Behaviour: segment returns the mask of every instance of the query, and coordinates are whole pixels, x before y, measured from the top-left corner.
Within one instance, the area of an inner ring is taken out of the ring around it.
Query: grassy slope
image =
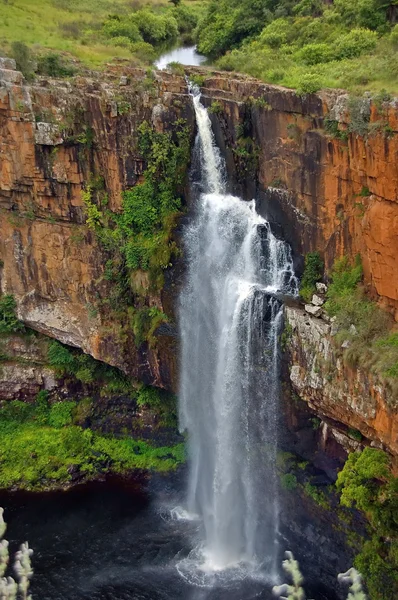
[[[7,54],[13,41],[21,41],[32,47],[43,47],[68,52],[90,66],[97,66],[115,57],[131,58],[131,52],[126,48],[108,45],[102,42],[99,36],[99,28],[109,13],[127,14],[134,9],[150,5],[156,12],[172,6],[168,0],[94,0],[11,0],[7,2],[0,0],[0,50]],[[193,7],[198,7],[203,4],[203,0],[185,0],[186,4]]]

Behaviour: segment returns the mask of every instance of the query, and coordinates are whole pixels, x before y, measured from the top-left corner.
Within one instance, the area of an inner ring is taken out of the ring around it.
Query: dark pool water
[[[177,490],[181,483],[157,476],[149,483],[142,481],[129,482],[111,481],[83,486],[67,492],[36,495],[0,493],[0,506],[5,507],[5,517],[8,524],[7,537],[14,552],[21,541],[28,540],[34,551],[33,561],[34,575],[31,588],[34,600],[231,600],[271,599],[270,584],[248,577],[241,581],[226,581],[221,585],[205,588],[190,584],[179,574],[178,567],[196,543],[198,525],[193,522],[171,519],[170,510],[182,501]]]

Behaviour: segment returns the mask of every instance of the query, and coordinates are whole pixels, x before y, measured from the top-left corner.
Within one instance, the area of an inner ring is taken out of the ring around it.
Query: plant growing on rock
[[[8,294],[0,297],[0,334],[14,333],[21,332],[25,331],[25,327],[21,321],[19,321],[16,315],[16,309],[17,305],[15,300],[13,296]]]
[[[316,290],[315,284],[322,279],[324,270],[324,263],[319,253],[320,252],[308,252],[305,257],[305,264],[300,286],[300,294],[301,298],[308,302],[310,301],[312,296]]]

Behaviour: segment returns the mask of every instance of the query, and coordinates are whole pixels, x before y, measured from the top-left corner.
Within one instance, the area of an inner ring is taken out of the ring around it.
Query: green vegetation
[[[319,253],[320,252],[309,252],[305,257],[305,264],[300,286],[300,297],[307,302],[311,301],[312,296],[316,291],[316,282],[319,282],[323,277],[324,267],[324,263]]]
[[[220,68],[248,73],[268,82],[285,85],[296,89],[302,94],[312,93],[324,87],[342,87],[354,91],[387,89],[394,92],[398,92],[398,25],[395,25],[398,13],[397,0],[336,0],[332,3],[319,0],[211,0],[205,15],[199,23],[197,37],[199,50],[213,59]]]
[[[74,378],[85,384],[90,384],[94,382],[102,382],[104,387],[104,392],[111,393],[132,393],[134,388],[131,381],[118,369],[96,360],[89,355],[84,353],[79,350],[64,345],[54,340],[49,343],[48,350],[48,363],[55,371],[59,377],[65,377]]]
[[[303,489],[306,495],[310,497],[316,504],[326,510],[330,508],[329,503],[325,494],[320,488],[313,485],[308,481],[304,483]]]
[[[4,334],[21,332],[25,331],[24,325],[18,319],[16,315],[16,301],[12,295],[5,295],[0,297],[0,334]]]
[[[344,357],[348,364],[361,366],[376,374],[384,380],[390,390],[389,400],[392,404],[398,400],[398,334],[392,329],[394,325],[391,317],[374,303],[366,297],[364,289],[361,284],[362,276],[362,268],[359,256],[352,266],[347,258],[343,257],[335,262],[331,275],[332,280],[327,293],[327,301],[324,306],[329,315],[336,317],[337,333],[335,337],[337,344],[341,345],[345,340],[349,342],[349,347],[344,350]]]
[[[166,447],[155,448],[146,442],[125,437],[117,438],[101,435],[73,424],[82,415],[77,402],[64,401],[49,405],[43,393],[33,405],[17,401],[8,402],[0,410],[0,434],[2,441],[0,449],[0,488],[9,488],[15,486],[26,489],[44,489],[51,486],[68,484],[71,480],[72,473],[78,473],[84,478],[90,478],[99,472],[104,473],[108,472],[125,473],[134,469],[153,469],[159,471],[165,471],[176,468],[184,459],[184,449],[182,444],[170,448]]]
[[[193,33],[206,2],[199,0],[188,0],[176,7],[166,0],[137,0],[132,3],[127,0],[99,0],[95,2],[91,0],[14,0],[2,2],[0,26],[0,46],[6,53],[15,57],[20,65],[23,61],[23,72],[31,77],[35,71],[49,75],[60,76],[69,76],[76,65],[72,65],[72,58],[90,66],[98,66],[114,58],[127,58],[138,64],[149,64],[166,44],[192,41]],[[20,44],[19,48],[13,45]]]
[[[369,539],[365,541],[361,550],[355,560],[355,565],[364,576],[372,600],[387,600],[398,595],[398,479],[392,473],[387,454],[379,450],[367,447],[363,451],[350,454],[342,470],[338,476],[337,487],[341,494],[341,505],[348,507],[354,506],[365,513],[369,523]]]
[[[138,144],[140,152],[146,162],[144,181],[123,193],[121,214],[115,214],[107,208],[107,197],[103,190],[94,189],[91,183],[83,194],[86,211],[86,223],[95,233],[108,258],[105,264],[104,279],[112,283],[110,297],[99,300],[97,308],[108,309],[115,314],[125,331],[129,328],[133,331],[136,345],[140,346],[145,340],[153,348],[156,343],[155,331],[160,324],[168,321],[168,317],[157,306],[148,306],[147,296],[149,291],[156,292],[162,288],[164,280],[164,270],[171,266],[174,257],[178,256],[179,250],[173,236],[173,231],[182,209],[182,196],[190,155],[190,132],[184,120],[178,120],[172,124],[173,132],[158,133],[144,121],[140,126]]]
[[[294,490],[296,489],[298,484],[297,482],[297,478],[295,475],[290,473],[287,473],[281,476],[281,484],[284,489],[289,490]]]

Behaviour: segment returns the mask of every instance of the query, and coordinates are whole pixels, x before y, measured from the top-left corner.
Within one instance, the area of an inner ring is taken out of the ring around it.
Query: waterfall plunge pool
[[[183,501],[185,486],[182,475],[156,476],[149,481],[122,481],[114,478],[102,483],[87,484],[65,492],[39,494],[17,493],[0,493],[0,503],[5,509],[5,518],[8,524],[7,535],[12,555],[21,542],[28,540],[34,551],[32,562],[34,572],[31,589],[34,600],[234,600],[271,600],[270,584],[248,579],[231,582],[231,586],[208,589],[195,587],[186,582],[177,571],[176,565],[188,556],[197,534],[197,522],[173,518],[173,508]]]

